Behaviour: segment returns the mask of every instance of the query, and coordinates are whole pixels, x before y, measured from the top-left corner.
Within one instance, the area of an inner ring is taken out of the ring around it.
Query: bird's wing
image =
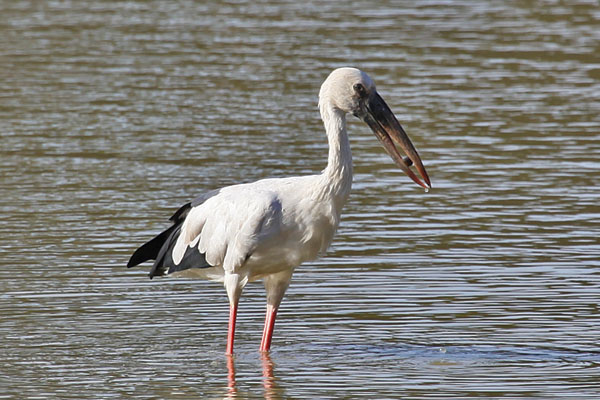
[[[127,265],[128,269],[149,260],[155,260],[149,274],[150,278],[190,268],[203,268],[210,267],[202,255],[197,252],[186,252],[183,261],[174,266],[171,254],[172,249],[178,237],[183,223],[187,217],[191,209],[197,205],[218,194],[220,190],[215,190],[198,197],[193,202],[187,203],[177,210],[170,219],[173,223],[170,227],[137,249],[131,257]]]
[[[282,218],[282,205],[275,191],[262,188],[258,185],[247,184],[228,187],[192,208],[184,221],[178,238],[173,249],[172,256],[175,264],[179,264],[190,249],[196,248],[199,253],[203,255],[207,263],[213,266],[221,266],[228,272],[233,272],[243,264],[261,242],[278,234],[281,228]]]

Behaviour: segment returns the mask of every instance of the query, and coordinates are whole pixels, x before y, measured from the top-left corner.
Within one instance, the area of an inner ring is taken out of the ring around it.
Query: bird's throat
[[[346,122],[345,113],[337,108],[331,107],[322,107],[321,113],[328,139],[329,147],[328,162],[327,166],[323,172],[323,183],[327,188],[332,196],[334,196],[338,202],[344,203],[350,192],[352,181],[353,168],[352,161],[352,156],[346,128]]]

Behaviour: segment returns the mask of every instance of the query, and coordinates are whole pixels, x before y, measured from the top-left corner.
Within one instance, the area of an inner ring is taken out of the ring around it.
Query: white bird
[[[226,354],[233,354],[235,326],[239,299],[247,282],[263,279],[267,298],[266,316],[260,351],[269,352],[277,310],[295,270],[301,263],[316,258],[328,248],[340,221],[340,215],[351,189],[353,165],[346,125],[346,114],[351,113],[368,124],[393,160],[413,181],[425,188],[431,187],[430,179],[414,146],[387,105],[377,92],[374,83],[367,74],[355,68],[340,68],[333,71],[322,84],[319,95],[319,107],[329,143],[328,166],[318,175],[260,180],[255,182],[235,185],[210,192],[181,207],[170,219],[174,224],[135,251],[127,266],[132,267],[148,260],[156,260],[149,273],[150,277],[176,273],[222,282],[226,289],[230,305],[230,314]],[[420,180],[410,168],[413,163],[424,181]],[[408,156],[403,160],[395,144]]]

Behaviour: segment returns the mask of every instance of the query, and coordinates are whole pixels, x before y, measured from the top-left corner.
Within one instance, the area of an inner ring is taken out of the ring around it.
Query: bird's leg
[[[260,348],[260,352],[268,352],[270,349],[275,322],[278,308],[290,282],[292,276],[293,270],[286,270],[284,271],[267,276],[264,281],[267,294],[267,305],[264,328]]]
[[[240,275],[236,274],[225,273],[224,280],[224,285],[227,291],[230,304],[230,311],[227,342],[226,353],[228,356],[233,355],[233,351],[235,332],[236,319],[239,299],[243,289],[247,281],[247,277],[240,277]]]
[[[268,352],[270,349],[277,311],[277,307],[276,307],[268,303],[266,314],[265,321],[261,343],[260,348],[260,352]]]
[[[233,355],[233,350],[235,333],[235,329],[237,313],[238,302],[230,304],[230,309],[229,321],[228,332],[226,354],[230,356]]]

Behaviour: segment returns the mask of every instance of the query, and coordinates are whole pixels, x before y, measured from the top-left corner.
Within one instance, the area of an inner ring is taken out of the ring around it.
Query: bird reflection
[[[273,363],[269,353],[263,352],[261,355],[263,378],[264,395],[265,399],[269,400],[274,398],[278,398],[281,396],[277,396],[278,389],[274,375],[274,363]]]
[[[233,355],[226,355],[227,359],[228,379],[227,394],[227,398],[230,399],[236,398],[237,391],[235,377],[235,365]]]
[[[264,352],[259,356],[261,357],[262,375],[262,382],[264,390],[264,398],[267,400],[278,399],[282,397],[282,389],[278,386],[276,378],[274,376],[274,364],[269,353]],[[226,399],[234,399],[238,398],[238,391],[236,385],[236,378],[235,361],[233,355],[227,355],[227,376],[228,382]]]

